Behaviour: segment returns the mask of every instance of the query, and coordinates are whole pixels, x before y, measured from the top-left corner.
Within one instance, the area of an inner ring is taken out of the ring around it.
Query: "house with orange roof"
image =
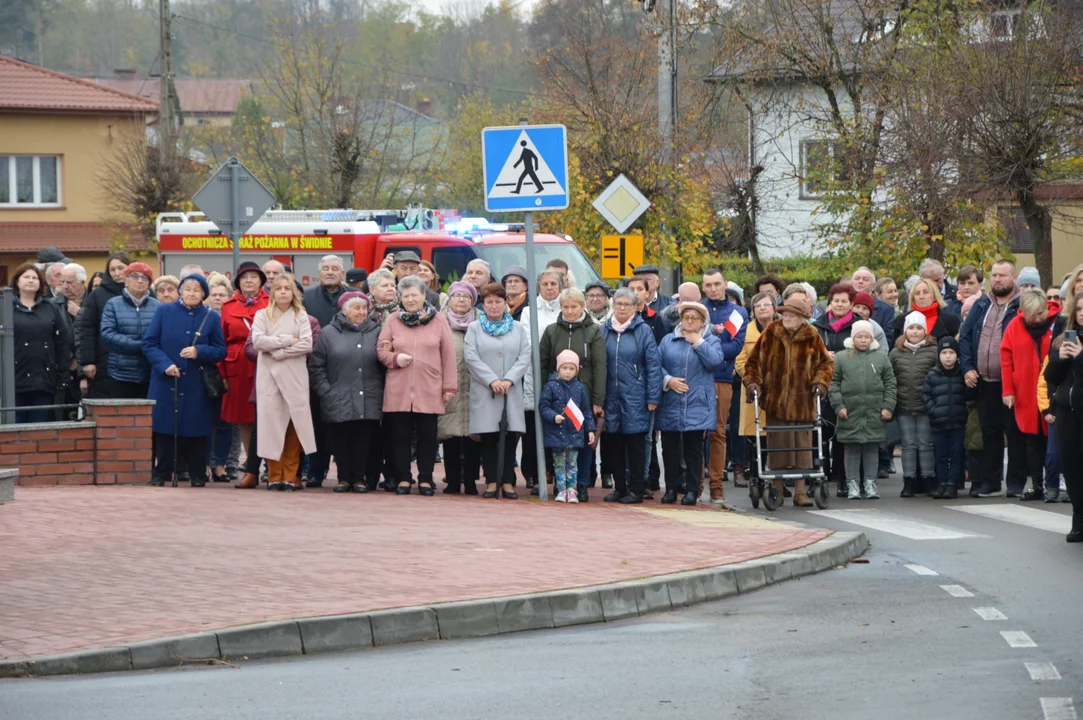
[[[92,272],[104,269],[111,233],[105,222],[111,213],[101,190],[103,167],[146,135],[147,119],[158,112],[158,102],[0,55],[0,285],[7,285],[10,274],[20,263],[33,260],[41,246],[55,246]]]

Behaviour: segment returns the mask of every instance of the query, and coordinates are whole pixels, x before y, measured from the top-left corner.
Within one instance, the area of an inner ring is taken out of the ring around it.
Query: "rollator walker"
[[[811,424],[776,426],[767,426],[762,424],[757,391],[752,396],[756,434],[756,457],[753,466],[754,476],[748,479],[750,500],[753,508],[758,508],[762,498],[765,509],[773,512],[781,505],[783,497],[773,481],[805,479],[807,491],[818,509],[824,509],[828,506],[829,500],[827,477],[823,470],[823,423],[820,396],[816,396],[816,418]],[[771,453],[811,451],[813,459],[813,468],[809,470],[786,469],[774,470],[770,468]],[[764,439],[774,433],[790,432],[814,431],[812,447],[764,447]]]

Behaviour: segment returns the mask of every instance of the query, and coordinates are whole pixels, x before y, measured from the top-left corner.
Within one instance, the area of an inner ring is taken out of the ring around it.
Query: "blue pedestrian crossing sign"
[[[483,169],[487,211],[498,212],[557,210],[567,208],[569,204],[566,127],[562,125],[487,127],[482,131]]]

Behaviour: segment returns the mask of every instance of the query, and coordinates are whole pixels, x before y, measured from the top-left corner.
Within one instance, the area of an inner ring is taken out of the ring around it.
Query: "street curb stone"
[[[179,665],[186,661],[202,661],[220,659],[222,655],[217,633],[196,634],[129,644],[131,659],[131,669],[140,670]]]
[[[204,633],[38,658],[0,660],[0,678],[174,667],[184,661],[232,660],[350,650],[431,640],[473,637],[620,620],[726,598],[842,565],[864,553],[870,544],[862,532],[839,532],[803,548],[740,563],[583,588],[335,616],[253,624]]]
[[[271,657],[302,654],[303,646],[298,623],[292,620],[248,625],[220,630],[217,634],[222,659],[234,661],[246,657],[250,658]]]

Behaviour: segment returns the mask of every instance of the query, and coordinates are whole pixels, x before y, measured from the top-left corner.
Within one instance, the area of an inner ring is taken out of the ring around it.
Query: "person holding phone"
[[[1052,342],[1047,365],[1043,375],[1048,385],[1048,393],[1052,400],[1053,430],[1056,435],[1067,491],[1073,507],[1072,529],[1065,539],[1069,542],[1083,542],[1083,360],[1079,360],[1083,352],[1083,344],[1079,342],[1078,332],[1083,323],[1083,292],[1074,296],[1071,303],[1066,331]]]

